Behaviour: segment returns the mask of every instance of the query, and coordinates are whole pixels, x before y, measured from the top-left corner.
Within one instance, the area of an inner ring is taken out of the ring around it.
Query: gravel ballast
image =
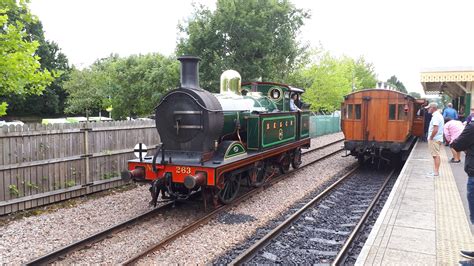
[[[0,264],[20,264],[76,241],[116,224],[127,220],[150,209],[148,204],[150,197],[147,184],[134,189],[89,200],[70,208],[61,208],[53,212],[37,215],[16,220],[0,227]],[[317,171],[319,177],[324,178],[352,164],[355,159],[336,156],[321,163],[317,170],[304,170],[295,178],[291,178],[274,186],[243,204],[258,213],[243,209],[239,206],[231,211],[228,217],[221,218],[199,229],[188,238],[178,241],[172,245],[179,245],[171,253],[159,254],[163,262],[209,262],[212,257],[199,255],[200,260],[194,260],[195,256],[189,257],[193,250],[198,253],[209,250],[214,256],[223,252],[229,247],[243,239],[242,236],[250,232],[281,211],[295,199],[300,198],[310,189],[318,184],[319,178],[312,178]],[[97,250],[104,246],[110,246],[109,251],[103,252],[94,258],[84,256],[87,250],[74,253],[63,262],[68,263],[74,262],[95,263],[103,262],[116,263],[121,261],[113,257],[127,257],[151,243],[189,223],[199,215],[196,209],[184,208],[181,214],[167,216],[162,215],[145,223],[150,228],[132,229],[137,231],[134,238],[130,238],[128,233],[124,232],[123,242],[114,244],[108,243],[109,238],[97,244]],[[320,137],[312,140],[312,147],[320,146],[343,137],[342,133],[338,133]],[[201,243],[205,246],[179,246],[180,242],[193,243],[191,239],[203,239],[195,243]],[[216,238],[224,244],[218,245],[209,240],[208,230],[212,230]],[[273,204],[265,204],[266,200],[280,201],[276,209]],[[320,154],[329,152],[325,149],[313,154]],[[224,226],[221,231],[216,225]],[[116,235],[120,239],[122,232]],[[81,257],[89,258],[81,261]],[[287,186],[294,186],[290,190]],[[256,204],[252,208],[252,201]],[[152,227],[154,223],[158,228]],[[243,219],[240,215],[246,215]],[[229,225],[226,221],[232,221]],[[170,254],[176,254],[176,258]]]
[[[294,221],[276,237],[269,242],[257,255],[247,263],[251,264],[268,264],[277,262],[284,265],[295,264],[312,265],[316,264],[333,263],[336,256],[360,219],[369,206],[376,194],[382,186],[389,171],[374,171],[374,169],[359,169],[340,184],[319,201],[305,211],[299,218]],[[225,257],[226,261],[218,260],[217,264],[228,263],[242,252],[229,252]],[[308,202],[321,192],[317,192],[306,198],[301,204]],[[280,224],[287,218],[283,216],[275,223]],[[256,238],[252,237],[249,242],[256,242],[260,237]]]
[[[339,172],[344,172],[348,169],[354,167],[354,158],[343,158],[336,155],[298,173],[284,180],[246,201],[241,203],[226,214],[229,217],[234,218],[223,222],[221,218],[214,219],[194,232],[176,240],[165,248],[142,260],[138,263],[142,265],[157,264],[208,264],[224,253],[249,237],[259,228],[263,226],[286,210],[290,206],[318,187]],[[238,219],[242,222],[234,222],[235,218],[242,216],[248,219]]]

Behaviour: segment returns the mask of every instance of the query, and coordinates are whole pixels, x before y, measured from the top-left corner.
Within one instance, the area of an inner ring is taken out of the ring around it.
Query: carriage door
[[[359,119],[362,119],[362,132],[364,142],[369,140],[370,129],[369,126],[369,108],[371,97],[369,96],[364,96],[362,99],[362,110],[359,111]],[[357,112],[356,110],[356,114],[357,116]]]
[[[421,137],[424,135],[424,115],[426,111],[428,110],[423,107],[424,100],[415,100],[414,105],[413,112],[415,113],[413,117],[414,117],[412,127],[412,133],[414,136]]]

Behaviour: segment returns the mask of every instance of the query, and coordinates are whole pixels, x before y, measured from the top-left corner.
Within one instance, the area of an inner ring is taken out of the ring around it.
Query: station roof
[[[458,67],[454,68],[439,68],[427,69],[421,72],[421,83],[423,87],[425,94],[430,95],[437,95],[445,93],[452,98],[456,98],[460,96],[464,96],[466,93],[470,93],[474,88],[474,67]]]

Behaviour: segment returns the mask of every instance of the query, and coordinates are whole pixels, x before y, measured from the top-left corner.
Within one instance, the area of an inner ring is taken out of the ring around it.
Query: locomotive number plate
[[[189,167],[176,167],[176,173],[179,174],[191,174],[191,168]]]

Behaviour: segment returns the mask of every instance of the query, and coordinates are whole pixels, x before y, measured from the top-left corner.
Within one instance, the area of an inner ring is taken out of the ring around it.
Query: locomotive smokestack
[[[199,57],[191,56],[180,56],[182,57],[178,57],[178,59],[181,63],[181,74],[180,78],[181,86],[182,88],[197,89],[199,88],[199,63],[200,59]]]

